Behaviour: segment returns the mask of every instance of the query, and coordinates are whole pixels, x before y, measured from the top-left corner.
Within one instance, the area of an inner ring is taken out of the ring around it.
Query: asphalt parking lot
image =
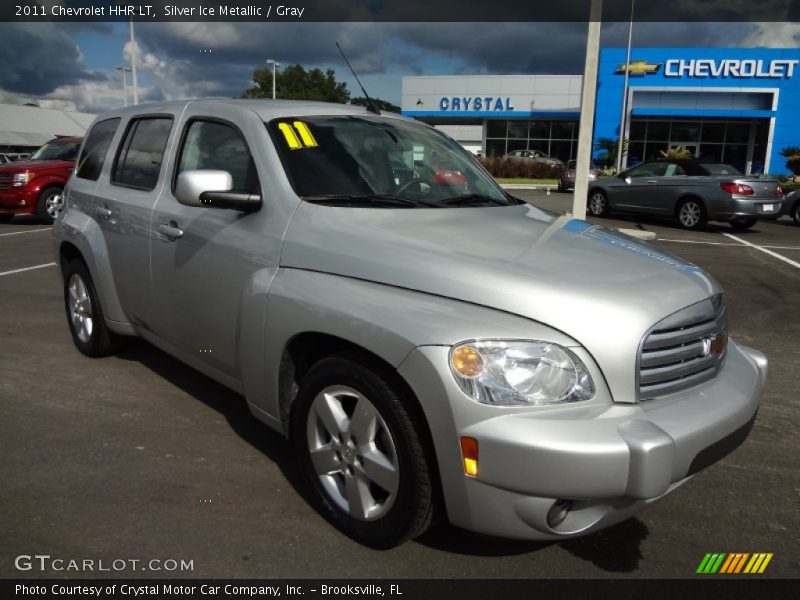
[[[19,572],[13,567],[16,555],[42,553],[69,559],[192,559],[193,572],[119,572],[121,576],[366,578],[370,577],[534,578],[545,577],[691,577],[706,552],[774,552],[765,577],[793,577],[800,571],[800,467],[797,459],[800,448],[800,229],[787,220],[760,223],[750,232],[736,233],[724,224],[702,232],[685,232],[665,222],[613,218],[601,220],[605,225],[650,230],[657,234],[656,245],[684,257],[710,272],[726,288],[731,336],[766,353],[770,361],[769,381],[754,429],[744,446],[641,515],[600,533],[556,544],[508,542],[474,536],[442,524],[420,539],[386,552],[358,546],[325,522],[305,501],[288,447],[281,437],[250,416],[242,398],[145,343],[135,343],[121,355],[93,361],[74,350],[65,322],[61,286],[52,263],[49,228],[24,218],[0,226],[0,403],[0,577],[66,576],[58,572]],[[516,195],[550,210],[566,211],[572,195],[517,190]]]

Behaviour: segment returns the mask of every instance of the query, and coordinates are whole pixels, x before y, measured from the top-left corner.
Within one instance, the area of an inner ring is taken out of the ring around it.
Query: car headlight
[[[34,173],[29,171],[25,171],[20,173],[15,173],[13,176],[13,186],[18,187],[26,184],[33,179]]]
[[[449,357],[450,368],[457,383],[464,393],[478,402],[495,405],[529,405],[533,406],[590,400],[595,394],[595,388],[588,370],[581,360],[570,350],[557,344],[539,341],[474,341],[457,344],[451,349]]]

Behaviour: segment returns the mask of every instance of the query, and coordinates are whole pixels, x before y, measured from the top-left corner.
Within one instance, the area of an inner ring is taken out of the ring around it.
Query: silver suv
[[[302,102],[220,100],[131,107],[98,117],[89,131],[55,225],[55,252],[63,277],[67,321],[77,349],[90,357],[109,355],[129,336],[139,336],[243,395],[254,415],[289,438],[319,509],[346,534],[373,547],[388,547],[423,533],[439,514],[465,529],[512,538],[557,539],[588,533],[623,520],[669,493],[743,442],[754,420],[767,369],[765,355],[728,340],[723,292],[711,277],[696,266],[620,234],[567,216],[558,217],[508,196],[460,145],[429,126],[391,114],[378,115],[357,107]]]

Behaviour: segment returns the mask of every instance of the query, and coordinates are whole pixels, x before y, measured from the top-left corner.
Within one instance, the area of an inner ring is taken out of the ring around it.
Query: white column
[[[591,0],[590,17],[588,30],[585,63],[582,86],[581,108],[576,167],[575,184],[572,214],[574,218],[585,219],[586,211],[588,188],[588,179],[593,149],[593,131],[599,56],[600,37],[602,10],[602,0]]]

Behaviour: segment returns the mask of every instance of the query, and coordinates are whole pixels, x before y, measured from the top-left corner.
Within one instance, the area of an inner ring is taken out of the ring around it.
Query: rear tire
[[[40,194],[37,201],[37,206],[36,213],[39,220],[47,224],[52,224],[60,207],[60,202],[62,193],[62,189],[57,187],[50,187],[44,189]]]
[[[800,201],[797,201],[792,208],[791,215],[793,220],[796,225],[800,226]]]
[[[421,534],[432,524],[434,512],[434,477],[424,439],[419,434],[425,424],[417,423],[409,406],[411,400],[393,380],[392,376],[377,365],[366,366],[362,359],[341,355],[323,359],[311,368],[303,380],[291,416],[292,442],[315,503],[323,515],[340,530],[360,543],[377,548],[390,548]]]
[[[744,231],[749,229],[754,226],[757,222],[757,218],[735,218],[730,221],[730,224],[733,229],[737,231]]]
[[[590,192],[587,206],[589,214],[595,217],[602,217],[607,216],[609,211],[607,194],[601,190],[597,189]]]
[[[705,228],[708,220],[707,213],[703,204],[699,199],[693,198],[688,198],[681,201],[678,205],[676,215],[680,224],[684,229],[693,230],[699,230]]]
[[[86,266],[82,260],[76,259],[68,264],[64,272],[64,295],[67,320],[74,344],[80,352],[89,357],[103,357],[112,354],[119,345],[119,337],[112,333],[105,324],[102,309],[91,277]]]

